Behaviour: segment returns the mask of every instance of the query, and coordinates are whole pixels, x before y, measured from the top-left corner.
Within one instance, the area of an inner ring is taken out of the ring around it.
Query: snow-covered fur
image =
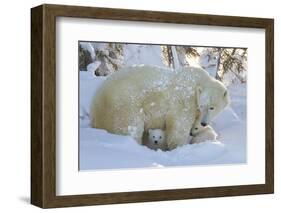
[[[144,140],[143,144],[151,149],[156,150],[160,149],[164,151],[168,150],[167,149],[167,145],[166,140],[165,131],[161,129],[149,129],[148,132],[147,138],[148,139]]]
[[[216,141],[217,135],[213,128],[209,125],[205,126],[202,126],[200,120],[201,122],[201,113],[199,109],[198,109],[196,114],[196,118],[192,128],[191,127],[190,135],[193,136],[190,142],[190,144],[198,143],[208,141]]]
[[[217,114],[224,109],[228,102],[228,94],[226,89],[223,84],[209,76],[207,72],[199,68],[184,68],[174,71],[151,66],[136,66],[125,68],[111,75],[100,88],[93,100],[91,108],[91,126],[97,128],[103,129],[116,134],[130,135],[135,138],[138,143],[142,143],[143,133],[149,129],[165,129],[168,149],[171,150],[186,143],[191,129],[195,119],[197,104],[196,90],[199,89],[199,102],[203,116],[204,122],[208,122]]]

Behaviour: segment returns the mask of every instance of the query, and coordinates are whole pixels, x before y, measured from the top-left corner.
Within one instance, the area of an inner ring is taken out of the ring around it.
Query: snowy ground
[[[221,142],[207,142],[199,144],[187,145],[183,146],[171,151],[165,152],[160,150],[156,151],[150,149],[144,146],[139,145],[130,137],[111,134],[103,130],[91,128],[89,125],[89,117],[88,117],[91,100],[96,91],[106,78],[104,77],[93,77],[90,72],[80,72],[80,164],[80,170],[112,169],[129,168],[161,167],[174,166],[224,164],[246,163],[246,85],[232,86],[228,88],[231,96],[231,105],[226,109],[213,121],[212,126],[218,134],[218,140]]]

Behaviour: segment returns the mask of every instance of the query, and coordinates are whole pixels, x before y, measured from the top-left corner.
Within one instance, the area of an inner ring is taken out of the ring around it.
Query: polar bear
[[[143,141],[143,145],[144,145],[150,148],[151,149],[156,150],[161,149],[159,150],[165,151],[167,150],[166,135],[165,131],[161,129],[149,129],[147,133],[146,139]]]
[[[192,128],[191,127],[190,135],[193,136],[190,142],[190,144],[201,143],[201,142],[210,141],[216,141],[217,137],[217,135],[213,128],[209,125],[205,126],[202,126],[200,120],[201,122],[201,114],[202,116],[200,109],[197,109],[197,112],[196,116],[195,121]]]
[[[184,68],[177,70],[172,70],[151,66],[135,66],[121,69],[107,78],[94,97],[91,107],[91,127],[104,129],[112,133],[126,135],[131,135],[140,145],[142,142],[143,133],[149,129],[165,129],[168,149],[171,150],[186,143],[188,137],[193,124],[195,120],[197,105],[196,91],[198,91],[200,108],[202,112],[202,123],[206,124],[210,122],[219,112],[223,110],[228,103],[228,95],[227,90],[223,84],[209,76],[207,72],[199,68]]]

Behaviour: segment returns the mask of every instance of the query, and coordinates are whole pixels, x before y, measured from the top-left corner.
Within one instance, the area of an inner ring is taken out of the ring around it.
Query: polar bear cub
[[[149,129],[148,132],[147,136],[147,140],[146,140],[144,145],[151,149],[155,150],[160,149],[164,151],[166,151],[168,147],[167,148],[166,138],[166,134],[164,130],[160,129]]]
[[[217,137],[217,135],[213,128],[210,125],[204,126],[201,125],[201,113],[200,109],[197,109],[195,122],[194,123],[192,129],[191,127],[190,135],[193,136],[190,142],[190,144],[193,144],[208,141],[216,141]]]

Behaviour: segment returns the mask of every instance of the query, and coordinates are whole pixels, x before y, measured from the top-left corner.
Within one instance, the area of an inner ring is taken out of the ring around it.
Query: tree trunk
[[[179,59],[178,58],[177,51],[175,47],[176,46],[171,46],[172,54],[173,55],[174,69],[178,69],[180,66]]]
[[[218,48],[218,54],[217,65],[216,74],[215,78],[220,81],[223,79],[219,76],[218,71],[219,73],[219,71],[221,60],[221,58],[222,48]]]
[[[174,64],[174,60],[171,46],[167,46],[168,61],[169,67],[173,68],[174,69],[175,68]]]

